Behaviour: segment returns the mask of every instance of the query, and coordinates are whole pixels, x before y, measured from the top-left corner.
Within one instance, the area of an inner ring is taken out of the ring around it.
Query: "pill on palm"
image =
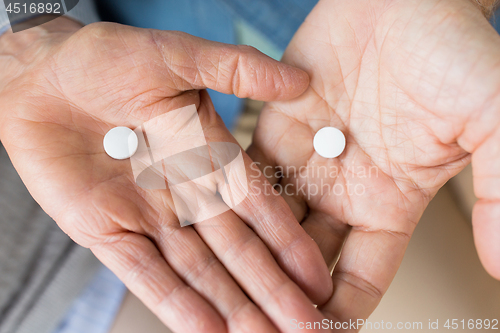
[[[344,134],[338,129],[334,127],[324,127],[317,132],[314,137],[313,144],[315,151],[321,156],[325,158],[334,158],[340,155],[344,151],[346,144],[346,140]]]
[[[129,128],[125,127],[115,127],[108,132],[105,136],[103,142],[104,148],[106,153],[111,157],[118,160],[121,160],[129,158],[135,154],[137,150],[138,146],[138,138],[135,132]]]

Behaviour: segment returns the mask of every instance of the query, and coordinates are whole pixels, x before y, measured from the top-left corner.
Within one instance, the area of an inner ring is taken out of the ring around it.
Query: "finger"
[[[262,239],[285,272],[297,283],[316,304],[323,304],[331,295],[331,282],[330,275],[318,247],[314,242],[305,232],[293,215],[283,198],[273,190],[271,185],[252,163],[248,156],[242,151],[245,168],[243,177],[238,173],[229,173],[229,182],[237,185],[231,188],[232,194],[244,198],[241,202],[231,209]],[[207,93],[203,91],[202,100],[199,112],[207,140],[219,142],[236,142],[230,133],[224,128],[220,118],[208,115],[215,114]],[[208,119],[213,119],[214,124],[209,125]],[[249,186],[244,186],[245,182]]]
[[[475,242],[480,259],[486,270],[495,278],[500,279],[500,181],[500,148],[498,144],[500,137],[500,131],[496,131],[475,150],[472,156],[474,191],[479,200],[475,205],[473,211],[473,229]]]
[[[307,188],[302,195],[300,191],[301,187],[314,185],[314,182],[306,183],[301,179],[301,175],[296,175],[291,178],[288,178],[293,175],[285,175],[275,187],[280,193],[291,209],[298,221],[301,221],[301,226],[306,232],[317,244],[329,269],[332,269],[337,260],[346,237],[350,229],[349,225],[343,223],[334,217],[335,213],[326,211],[321,211],[321,205],[318,207],[308,207],[306,200],[310,194]]]
[[[490,200],[479,200],[475,205],[473,211],[473,230],[475,243],[481,262],[490,275],[499,280],[500,280],[500,222],[500,200],[488,201]]]
[[[279,181],[283,171],[275,167],[273,162],[269,160],[259,147],[259,144],[254,142],[247,151],[251,158],[255,160],[263,176],[274,185],[275,190],[281,195],[297,221],[302,222],[308,212],[307,203],[303,197],[296,195],[296,188],[290,180],[286,176]],[[326,263],[330,266],[332,252],[337,253],[338,250],[328,242],[328,238],[323,234],[317,234],[316,231],[320,231],[321,227],[320,228],[311,223],[306,223],[305,228],[303,223],[302,227],[305,231],[316,243]],[[323,289],[329,291],[331,283],[328,275],[328,283],[321,281],[316,282],[318,286],[328,286],[328,289]],[[322,304],[325,299],[316,299],[318,304]],[[300,284],[303,290],[307,290],[304,284]],[[307,292],[308,296],[311,297],[311,292]]]
[[[276,328],[254,303],[250,301],[214,254],[191,226],[181,227],[176,217],[164,213],[165,202],[171,201],[169,192],[165,191],[156,191],[148,197],[148,202],[153,207],[160,208],[149,213],[150,217],[157,222],[157,232],[152,234],[160,251],[173,270],[191,287],[195,290],[215,308],[226,322],[228,332],[277,332]]]
[[[282,332],[293,332],[289,322],[294,319],[300,322],[320,322],[323,318],[300,288],[284,274],[265,245],[238,217],[233,211],[229,211],[201,223],[193,224],[196,230],[251,298],[269,317]]]
[[[160,52],[161,58],[165,60],[165,67],[162,71],[167,75],[166,79],[170,79],[172,72],[187,83],[180,88],[184,90],[209,88],[227,94],[233,94],[241,98],[249,98],[266,101],[290,99],[300,95],[306,90],[309,82],[308,76],[304,71],[277,61],[269,57],[252,47],[241,45],[231,45],[210,41],[179,32],[151,30],[150,35],[155,46]]]
[[[274,188],[279,192],[292,211],[297,220],[301,222],[301,226],[318,245],[321,252],[329,268],[332,268],[337,259],[345,239],[350,229],[348,225],[337,220],[332,212],[324,212],[316,207],[312,208],[308,207],[306,199],[311,199],[308,187],[315,184],[306,182],[310,180],[308,176],[298,173],[293,173],[285,174],[279,183],[275,184]]]
[[[120,278],[134,294],[138,296],[159,318],[175,332],[197,332],[201,333],[208,332],[218,333],[227,331],[224,322],[214,308],[192,289],[187,286],[172,270],[167,264],[162,256],[153,244],[144,236],[133,233],[126,232],[121,234],[116,234],[108,239],[108,242],[96,245],[91,248],[94,254]]]
[[[324,315],[331,320],[343,322],[351,320],[366,319],[373,312],[392,281],[403,258],[404,253],[411,235],[397,232],[381,231],[368,231],[358,228],[353,228],[350,233],[342,250],[339,261],[335,267],[332,277],[334,288],[334,293],[331,299],[325,305],[320,308]]]
[[[332,290],[330,275],[317,244],[302,228],[283,198],[277,194],[264,195],[275,190],[261,177],[256,182],[254,178],[246,199],[233,209],[267,245],[282,268],[306,293],[315,304],[322,304],[330,297]]]
[[[130,101],[133,97],[148,93],[156,94],[158,98],[172,97],[183,91],[208,88],[227,94],[234,94],[239,97],[268,101],[290,99],[299,95],[305,91],[309,82],[308,76],[304,71],[277,61],[265,55],[252,47],[219,43],[192,36],[183,32],[143,29],[111,23],[94,23],[81,29],[65,46],[71,49],[78,45],[88,45],[79,58],[86,71],[87,77],[101,77],[103,72],[111,78],[119,78],[111,88],[109,82],[103,82],[104,87],[98,87],[101,94],[105,90],[105,99],[115,98],[117,103],[128,101],[137,107],[137,101]],[[88,82],[89,87],[99,86],[100,82]]]
[[[296,219],[300,222],[302,227],[306,232],[317,244],[329,269],[332,269],[337,260],[346,237],[350,229],[348,225],[334,218],[333,214],[322,212],[317,209],[310,209],[304,197],[297,192],[301,185],[296,177],[294,181],[286,176],[280,180],[280,182],[274,185],[275,189],[283,198],[292,211]],[[251,151],[255,154],[256,150]]]

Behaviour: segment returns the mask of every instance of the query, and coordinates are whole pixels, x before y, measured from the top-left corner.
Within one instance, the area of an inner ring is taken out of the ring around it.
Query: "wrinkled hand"
[[[300,97],[290,101],[267,103],[262,113],[249,154],[260,166],[264,173],[283,195],[304,228],[317,241],[328,264],[332,266],[339,257],[333,273],[334,295],[320,308],[328,318],[339,321],[368,317],[385,293],[399,266],[411,235],[424,209],[441,186],[470,162],[472,153],[475,192],[480,199],[474,210],[474,230],[477,247],[484,266],[495,278],[500,278],[500,128],[500,38],[477,8],[466,0],[406,0],[378,1],[322,0],[316,7],[299,30],[285,53],[283,61],[307,71],[311,79],[310,88]],[[334,159],[323,159],[313,149],[313,135],[324,126],[336,126],[346,134],[347,146],[342,155]]]
[[[136,127],[153,118],[184,106],[195,104],[208,142],[235,142],[215,112],[205,88],[263,100],[278,100],[296,97],[306,89],[309,80],[304,72],[270,59],[253,49],[210,42],[181,33],[140,29],[107,23],[95,24],[82,28],[63,17],[45,25],[15,34],[7,34],[0,39],[0,106],[0,138],[27,187],[46,212],[78,243],[89,248],[126,283],[129,288],[168,325],[177,332],[262,332],[289,331],[291,317],[301,321],[322,320],[322,316],[309,299],[322,304],[331,296],[332,286],[328,271],[317,245],[301,228],[283,199],[263,194],[271,185],[263,178],[252,186],[246,200],[235,208],[205,222],[181,228],[174,211],[169,190],[145,190],[136,185],[129,161],[113,160],[105,154],[102,144],[104,133],[116,126]],[[245,155],[245,165],[249,171],[251,160]]]

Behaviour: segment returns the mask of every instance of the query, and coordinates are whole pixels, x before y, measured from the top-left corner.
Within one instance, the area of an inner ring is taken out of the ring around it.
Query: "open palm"
[[[305,229],[318,243],[328,264],[332,266],[338,261],[333,272],[334,294],[321,308],[330,319],[338,321],[368,317],[380,300],[398,269],[413,230],[426,206],[442,185],[470,162],[472,152],[476,193],[482,199],[476,208],[474,217],[476,243],[485,267],[500,279],[500,227],[498,223],[499,177],[499,138],[500,38],[475,6],[467,0],[405,0],[379,1],[323,0],[315,7],[286,50],[283,61],[305,70],[311,77],[310,88],[300,97],[290,101],[267,103],[262,112],[249,154],[261,167],[264,173],[282,194]],[[346,150],[336,159],[324,159],[313,150],[313,138],[316,132],[326,126],[338,127],[347,136]]]
[[[151,119],[184,106],[195,104],[208,142],[235,142],[217,115],[204,88],[208,87],[224,92],[266,100],[275,100],[297,96],[307,87],[308,78],[302,71],[276,62],[253,49],[213,43],[181,33],[146,30],[111,24],[95,24],[76,31],[65,31],[37,36],[25,50],[10,53],[3,50],[1,61],[3,76],[0,98],[3,109],[0,125],[1,139],[15,166],[33,196],[40,204],[76,242],[90,249],[109,267],[171,328],[180,332],[269,332],[289,330],[289,319],[320,320],[322,316],[308,299],[323,303],[330,297],[332,284],[318,247],[299,225],[283,199],[262,194],[269,183],[262,181],[260,194],[251,190],[246,200],[234,208],[206,222],[180,228],[169,190],[144,190],[135,183],[130,162],[114,160],[104,153],[102,144],[104,133],[116,126],[137,127]],[[175,124],[165,124],[162,130],[170,136]],[[29,42],[30,32],[19,34]],[[251,162],[245,154],[245,164],[248,169]],[[5,73],[11,73],[9,82]]]

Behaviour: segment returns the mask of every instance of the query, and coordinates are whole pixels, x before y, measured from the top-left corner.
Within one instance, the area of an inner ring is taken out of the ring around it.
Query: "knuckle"
[[[261,53],[258,49],[252,46],[246,45],[239,45],[237,46],[240,52],[245,53]]]

